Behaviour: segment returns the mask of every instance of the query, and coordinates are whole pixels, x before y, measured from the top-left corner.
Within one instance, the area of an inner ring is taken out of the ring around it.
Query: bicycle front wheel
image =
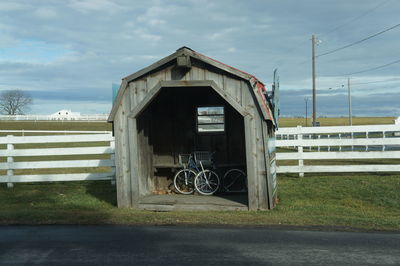
[[[211,195],[215,193],[218,189],[220,184],[220,180],[218,176],[214,171],[208,170],[203,170],[205,171],[201,171],[196,175],[195,182],[195,187],[198,192],[203,195]]]
[[[194,181],[197,173],[194,171],[190,169],[183,169],[179,171],[178,171],[174,177],[174,186],[177,191],[182,194],[192,194],[194,191]]]
[[[225,173],[223,180],[223,186],[225,191],[228,192],[243,192],[247,191],[247,180],[246,175],[242,170],[238,169],[231,169]]]

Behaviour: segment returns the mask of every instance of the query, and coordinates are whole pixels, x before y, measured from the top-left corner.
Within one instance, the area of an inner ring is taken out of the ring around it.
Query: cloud
[[[256,1],[252,2],[225,0],[218,1],[204,0],[141,1],[119,0],[97,0],[37,1],[33,4],[31,0],[5,1],[0,2],[0,54],[0,89],[19,88],[26,90],[44,92],[36,95],[43,106],[47,96],[51,104],[69,97],[78,105],[80,96],[83,109],[91,97],[102,103],[107,101],[112,82],[120,83],[121,78],[135,72],[172,53],[179,47],[188,46],[201,53],[257,76],[268,86],[272,83],[272,72],[277,67],[281,79],[282,101],[282,112],[287,115],[304,114],[304,97],[311,95],[311,33],[324,41],[317,49],[318,54],[339,47],[397,23],[400,4],[396,1],[390,1],[370,14],[351,23],[339,30],[329,33],[331,29],[376,6],[376,1],[366,0],[361,5],[355,1],[336,0],[318,1],[313,0],[295,1]],[[399,38],[397,29],[358,45],[324,57],[317,58],[317,87],[319,95],[318,107],[322,114],[343,113],[346,107],[346,88],[330,90],[347,84],[347,76],[327,77],[334,74],[348,73],[369,68],[393,61],[396,54]],[[377,114],[384,109],[394,113],[398,104],[385,94],[396,97],[400,84],[395,80],[399,77],[397,64],[384,69],[351,76],[355,113]],[[363,102],[370,103],[369,107],[363,106]],[[82,111],[73,107],[73,111]]]
[[[385,93],[377,93],[365,95],[358,93],[352,93],[352,108],[354,116],[399,116],[400,112],[400,102],[397,100],[400,99],[400,90],[399,92]],[[348,99],[347,88],[336,93],[332,93],[332,91],[318,92],[316,100],[317,104],[317,116],[326,116],[331,117],[346,116],[348,113]],[[308,115],[310,115],[312,111],[312,103],[311,90],[302,89],[304,90],[299,90],[281,91],[280,104],[281,114],[284,116],[294,116],[305,117],[306,100],[308,103]]]
[[[122,9],[122,6],[119,5],[111,1],[107,0],[70,0],[69,5],[69,6],[78,11],[83,13],[90,12],[102,11],[109,12],[116,12]]]
[[[60,14],[53,8],[45,7],[47,8],[39,8],[34,11],[34,15],[38,17],[38,18],[45,19],[52,19],[57,18]]]
[[[163,38],[159,35],[153,34],[144,29],[136,29],[138,30],[134,30],[133,33],[136,34],[132,37],[138,38],[137,37],[150,42],[149,44],[152,45],[154,45],[154,43],[159,41]]]
[[[20,3],[15,3],[15,1],[4,1],[4,0],[0,2],[0,11],[14,11],[23,10],[28,8],[28,6]]]
[[[18,40],[13,37],[12,35],[8,34],[2,34],[1,38],[0,39],[0,49],[3,49],[12,47],[18,44]],[[1,29],[1,24],[0,27]]]
[[[214,33],[209,36],[209,37],[211,40],[215,40],[223,38],[226,38],[230,35],[238,31],[238,28],[224,28],[226,29],[222,29],[217,32]]]
[[[155,26],[165,25],[167,21],[162,18],[165,17],[169,17],[174,16],[176,9],[173,7],[168,6],[164,6],[161,4],[157,4],[156,2],[156,4],[146,9],[146,11],[142,14],[137,17],[136,20],[139,24],[143,25],[143,24],[154,27]]]

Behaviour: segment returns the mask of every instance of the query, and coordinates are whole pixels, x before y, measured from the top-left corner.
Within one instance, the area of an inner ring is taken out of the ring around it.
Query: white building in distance
[[[73,112],[70,110],[66,110],[64,109],[50,115],[50,120],[79,120],[81,116],[80,112]]]

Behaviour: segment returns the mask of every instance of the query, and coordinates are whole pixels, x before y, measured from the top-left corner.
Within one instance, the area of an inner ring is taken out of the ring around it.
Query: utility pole
[[[315,126],[316,126],[316,83],[315,58],[315,51],[316,39],[315,35],[312,35],[312,100],[313,106],[312,125]]]
[[[351,94],[350,79],[349,77],[348,80],[348,96],[349,118],[349,125],[352,126],[352,107]]]
[[[304,98],[305,102],[305,125],[307,128],[308,124],[308,102],[309,98],[307,97]]]

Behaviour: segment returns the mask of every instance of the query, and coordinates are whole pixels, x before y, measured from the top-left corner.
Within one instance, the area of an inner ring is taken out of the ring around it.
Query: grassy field
[[[307,174],[305,178],[298,178],[294,175],[278,175],[279,197],[279,203],[274,211],[247,212],[156,212],[116,208],[116,188],[107,181],[40,183],[17,184],[13,189],[7,189],[4,183],[0,185],[0,224],[171,224],[175,225],[180,224],[254,225],[261,226],[269,225],[284,226],[303,226],[307,228],[320,228],[336,230],[381,230],[400,231],[400,175],[386,174]],[[1,129],[27,129],[94,130],[109,130],[109,124],[103,123],[94,124],[88,123],[46,123],[33,125],[27,123],[28,128],[23,128],[20,122],[4,124],[0,122]],[[282,125],[290,127],[295,119],[282,119]],[[379,118],[373,124],[383,121],[389,122],[391,118],[384,119]],[[331,119],[330,123],[335,124],[340,123]]]
[[[386,124],[393,124],[395,117],[352,117],[352,125],[365,125]],[[311,126],[311,120],[309,117],[306,124],[305,118],[280,118],[279,122],[281,127],[295,127],[299,125],[304,126]],[[317,121],[319,121],[321,126],[344,126],[349,125],[349,119],[342,117],[340,118],[318,118]]]
[[[63,122],[53,121],[39,121],[35,122],[29,121],[0,121],[0,130],[60,130],[105,131],[112,131],[111,123],[101,122],[73,122],[67,121]],[[395,117],[353,117],[353,125],[385,124],[393,124]],[[318,118],[322,126],[333,126],[348,125],[348,118]],[[305,118],[280,118],[279,122],[281,127],[294,127],[298,125],[305,126]],[[308,118],[308,125],[309,127],[312,121]]]
[[[73,122],[67,121],[63,122],[55,121],[39,121],[35,122],[31,121],[0,121],[0,130],[55,130],[53,131],[62,130],[70,130],[93,131],[112,131],[111,123],[101,122]]]
[[[400,230],[400,200],[398,191],[400,191],[400,176],[386,175],[379,176],[366,174],[362,175],[340,176],[316,175],[301,179],[291,176],[280,176],[279,181],[279,202],[276,209],[272,211],[248,212],[234,212],[230,211],[218,212],[156,212],[116,208],[116,195],[115,188],[108,181],[34,184],[19,184],[13,189],[0,188],[0,224],[152,224],[175,225],[181,224],[246,225],[264,226],[269,225],[283,225],[313,227],[336,230],[353,230],[357,229],[374,230],[387,230],[396,231]]]

